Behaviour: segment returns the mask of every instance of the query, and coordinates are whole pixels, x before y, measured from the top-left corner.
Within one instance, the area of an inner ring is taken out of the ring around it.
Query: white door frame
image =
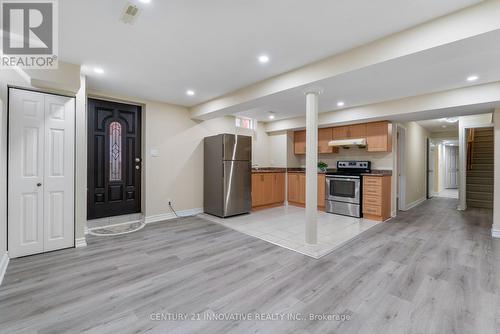
[[[467,158],[467,130],[469,129],[494,127],[494,123],[486,123],[480,124],[468,125],[464,127],[459,127],[459,188],[459,203],[457,209],[460,210],[466,210],[467,207],[466,202],[466,180]]]
[[[397,210],[406,211],[406,172],[405,167],[406,163],[405,159],[406,147],[406,128],[400,124],[397,124],[397,167],[396,169],[398,186],[399,188],[397,194]]]
[[[427,153],[428,156],[427,161],[427,178],[428,198],[431,198],[435,196],[435,192],[434,190],[435,186],[434,183],[436,171],[435,166],[436,161],[435,160],[435,152],[437,149],[437,147],[431,138],[428,138],[428,142]],[[432,176],[430,179],[429,176],[430,171],[429,167],[432,168]]]
[[[7,180],[6,195],[7,201],[6,210],[7,216],[6,231],[7,251],[9,251],[9,217],[10,219],[9,210],[9,182],[10,184],[9,175],[10,149],[9,139],[10,123],[9,119],[10,109],[10,95],[11,89],[13,89],[42,94],[50,95],[68,98],[73,98],[73,109],[76,114],[76,100],[75,96],[61,94],[34,89],[16,86],[12,85],[8,85],[7,88],[7,160],[7,171],[6,176]],[[76,158],[75,145],[73,147],[73,187],[72,200],[73,210],[72,214],[73,218],[72,237],[72,245],[68,248],[75,247],[76,219],[76,205],[75,201],[76,197],[75,195],[76,189],[76,177],[75,173],[76,165]],[[73,138],[76,134],[76,120],[74,117],[73,122]],[[43,140],[45,141],[45,133],[42,135],[44,136]],[[55,244],[56,248],[58,243],[56,240]],[[76,143],[76,138],[74,138],[74,144]],[[48,249],[44,251],[49,251],[54,249]],[[43,107],[45,108],[45,103]]]

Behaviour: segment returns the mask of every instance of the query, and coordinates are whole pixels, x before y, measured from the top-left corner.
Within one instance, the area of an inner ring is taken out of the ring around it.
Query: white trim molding
[[[405,209],[401,211],[407,211],[417,206],[427,200],[427,199],[425,196],[413,202],[406,205],[405,204]]]
[[[190,209],[179,211],[177,211],[177,216],[172,212],[168,213],[149,216],[146,216],[145,221],[146,224],[157,222],[174,219],[180,217],[184,217],[193,216],[204,212],[202,208],[192,208],[194,209]]]
[[[492,237],[495,238],[500,238],[500,229],[498,229],[492,228]]]
[[[1,285],[10,259],[7,252],[6,251],[0,259],[0,285]]]
[[[84,236],[83,238],[81,238],[75,239],[75,247],[78,248],[85,247],[87,246],[86,239]]]

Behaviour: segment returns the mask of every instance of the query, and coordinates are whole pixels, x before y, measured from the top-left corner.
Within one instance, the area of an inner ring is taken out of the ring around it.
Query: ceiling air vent
[[[120,19],[123,22],[129,24],[134,24],[140,12],[140,8],[135,5],[129,2],[128,2],[122,12]]]

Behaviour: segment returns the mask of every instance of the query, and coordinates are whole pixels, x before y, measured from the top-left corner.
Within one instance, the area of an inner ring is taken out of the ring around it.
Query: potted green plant
[[[320,161],[319,161],[317,165],[319,171],[323,172],[327,172],[326,171],[328,167],[328,164],[324,163],[326,162]]]

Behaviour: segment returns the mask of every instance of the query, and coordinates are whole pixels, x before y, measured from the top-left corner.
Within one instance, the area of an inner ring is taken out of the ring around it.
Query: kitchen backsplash
[[[318,157],[318,161],[322,161],[328,164],[329,168],[335,168],[337,160],[367,160],[372,162],[372,169],[393,170],[393,153],[382,152],[378,153],[374,152],[367,152],[366,149],[354,147],[348,149],[340,148],[339,153],[331,154],[320,154]],[[300,166],[305,168],[305,156],[300,156]]]

